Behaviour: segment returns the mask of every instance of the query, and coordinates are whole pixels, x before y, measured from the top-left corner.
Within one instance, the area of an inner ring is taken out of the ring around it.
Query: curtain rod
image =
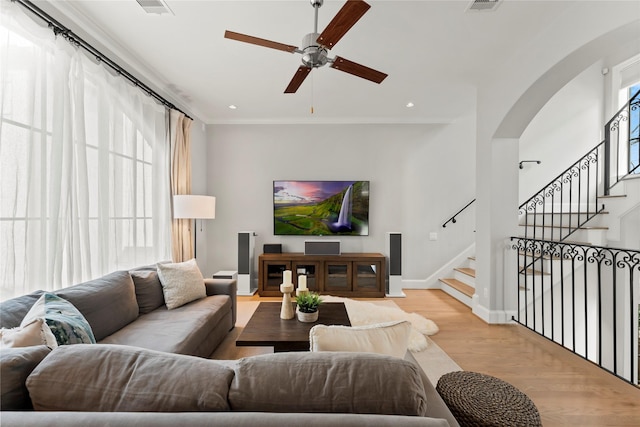
[[[190,116],[160,95],[123,68],[106,56],[65,26],[28,0],[10,0],[16,2],[46,22],[56,36],[60,35],[70,43],[82,48],[94,56],[98,62],[102,62],[113,70],[119,75],[125,78],[135,86],[143,91],[166,107],[176,110],[184,114],[188,118],[193,120]]]

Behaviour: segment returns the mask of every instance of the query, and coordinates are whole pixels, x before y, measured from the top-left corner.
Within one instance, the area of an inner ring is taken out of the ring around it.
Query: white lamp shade
[[[216,198],[212,196],[194,195],[173,195],[173,219],[211,219],[215,218],[215,212]]]

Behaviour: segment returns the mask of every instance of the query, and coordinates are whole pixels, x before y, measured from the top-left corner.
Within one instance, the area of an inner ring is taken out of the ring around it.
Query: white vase
[[[298,310],[297,313],[297,317],[300,322],[311,323],[311,322],[315,322],[318,320],[318,316],[319,312],[318,310],[314,312],[310,313],[306,313]]]

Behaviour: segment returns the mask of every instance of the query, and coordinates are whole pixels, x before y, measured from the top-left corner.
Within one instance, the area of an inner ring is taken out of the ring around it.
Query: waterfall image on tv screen
[[[274,212],[274,235],[369,235],[369,181],[274,181],[273,188]]]

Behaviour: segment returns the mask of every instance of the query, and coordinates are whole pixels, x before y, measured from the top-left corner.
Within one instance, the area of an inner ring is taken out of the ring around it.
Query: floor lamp
[[[173,219],[215,219],[215,214],[216,198],[212,196],[194,195],[173,195]],[[197,227],[194,231],[194,258],[196,258],[197,240]]]

